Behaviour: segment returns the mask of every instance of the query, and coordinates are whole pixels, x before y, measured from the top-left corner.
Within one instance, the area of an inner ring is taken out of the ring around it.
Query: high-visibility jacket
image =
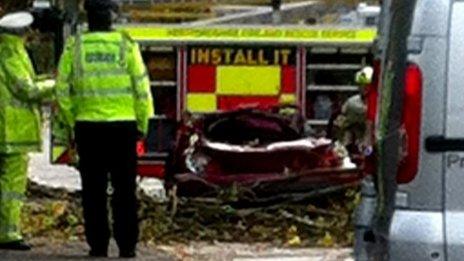
[[[137,121],[139,131],[146,134],[148,127],[148,119],[153,116],[154,111],[148,75],[137,43],[133,41],[125,34],[121,32],[94,32],[80,34],[68,40],[59,64],[56,91],[61,118],[71,129],[77,121],[103,122],[122,121]]]
[[[51,94],[51,88],[42,88],[37,84],[34,70],[24,46],[22,38],[18,36],[4,33],[0,35],[0,137],[0,153],[23,153],[40,150],[41,144],[39,102],[44,98]]]

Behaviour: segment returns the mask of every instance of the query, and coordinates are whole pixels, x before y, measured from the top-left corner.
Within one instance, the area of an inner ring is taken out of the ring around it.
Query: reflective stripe
[[[90,40],[86,39],[82,41],[82,43],[87,44],[112,44],[120,46],[121,45],[121,41],[116,41],[100,40]]]
[[[166,41],[184,43],[187,41],[194,41],[199,42],[203,41],[212,42],[260,42],[268,43],[270,42],[293,43],[297,42],[302,43],[343,43],[350,42],[369,43],[373,42],[377,34],[376,29],[368,28],[369,29],[317,28],[305,27],[301,28],[289,27],[257,27],[219,26],[195,27],[157,26],[150,25],[142,26],[121,26],[120,28],[129,34],[131,38],[137,41]]]
[[[134,94],[131,88],[126,86],[127,87],[119,87],[108,89],[93,89],[75,90],[71,92],[64,90],[60,90],[56,92],[56,95],[60,98],[64,98],[69,97],[67,98],[78,97],[106,97],[115,96],[134,95]]]
[[[35,145],[40,144],[40,141],[25,141],[23,142],[0,142],[0,146],[37,146]]]
[[[25,109],[26,108],[30,108],[30,104],[22,102],[12,97],[11,99],[0,99],[0,104],[5,107],[11,106],[10,107]]]
[[[143,100],[148,98],[149,96],[149,94],[144,90],[140,90],[139,86],[138,85],[141,81],[145,80],[148,75],[147,71],[145,70],[144,69],[144,73],[138,76],[134,76],[133,79],[133,84],[135,87],[135,98],[139,100]]]
[[[10,233],[14,233],[18,231],[19,229],[19,227],[17,225],[13,224],[5,224],[7,225],[0,226],[0,235],[8,234]]]
[[[121,88],[101,89],[92,89],[76,90],[73,94],[73,96],[78,97],[103,97],[118,96],[129,95],[133,95],[133,90],[129,87],[123,87]]]
[[[144,73],[138,76],[134,76],[133,78],[135,83],[138,83],[143,80],[147,77],[148,77],[148,74],[146,70],[145,69]]]
[[[26,198],[26,196],[22,193],[11,191],[2,191],[0,194],[0,200],[5,201],[13,201],[11,200],[24,201]]]
[[[93,77],[99,78],[97,77],[103,77],[120,76],[129,75],[125,69],[123,68],[119,68],[110,70],[102,71],[99,70],[95,71],[84,71],[83,73],[84,78]]]
[[[148,94],[144,92],[144,93],[135,92],[134,94],[136,99],[139,100],[144,100],[148,98]]]

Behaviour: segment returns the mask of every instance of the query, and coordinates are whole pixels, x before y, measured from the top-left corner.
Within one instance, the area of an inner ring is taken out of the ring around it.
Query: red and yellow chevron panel
[[[188,94],[187,95],[187,110],[191,112],[205,113],[209,112],[213,112],[218,110],[217,105],[217,97],[215,93],[190,93]]]
[[[216,66],[208,65],[194,65],[188,67],[188,72],[187,84],[189,93],[201,93],[205,92],[210,93],[215,93],[216,89]]]
[[[216,93],[220,95],[235,95],[258,96],[275,96],[280,93],[281,85],[281,70],[280,66],[218,66],[217,68]]]
[[[282,82],[281,83],[282,93],[296,93],[297,89],[296,66],[282,66],[281,71]]]

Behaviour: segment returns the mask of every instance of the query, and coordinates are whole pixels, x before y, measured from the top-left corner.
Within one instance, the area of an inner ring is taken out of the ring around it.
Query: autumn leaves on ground
[[[166,244],[187,243],[193,241],[254,243],[261,242],[271,243],[276,246],[295,247],[344,247],[351,246],[353,239],[352,215],[358,196],[355,189],[345,187],[320,193],[315,193],[307,197],[302,197],[297,201],[288,200],[275,204],[241,204],[240,199],[240,192],[235,188],[222,191],[218,198],[178,198],[172,195],[167,202],[161,203],[157,201],[139,193],[141,205],[140,210],[141,241],[149,243]],[[39,238],[62,241],[84,240],[84,230],[79,195],[61,190],[46,188],[30,183],[28,195],[29,198],[23,210],[22,223],[22,229],[26,239]]]

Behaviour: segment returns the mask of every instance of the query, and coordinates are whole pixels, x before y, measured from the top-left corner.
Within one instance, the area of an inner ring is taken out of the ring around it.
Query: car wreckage
[[[252,108],[198,115],[186,115],[179,130],[174,151],[172,173],[167,174],[176,181],[179,195],[203,195],[214,192],[215,188],[237,184],[251,189],[256,193],[266,195],[282,192],[288,192],[307,191],[308,189],[353,182],[360,179],[361,172],[350,160],[343,148],[338,147],[330,140],[323,138],[317,138],[305,135],[303,118],[297,113],[287,114],[284,107],[274,107],[269,109],[256,109]]]

